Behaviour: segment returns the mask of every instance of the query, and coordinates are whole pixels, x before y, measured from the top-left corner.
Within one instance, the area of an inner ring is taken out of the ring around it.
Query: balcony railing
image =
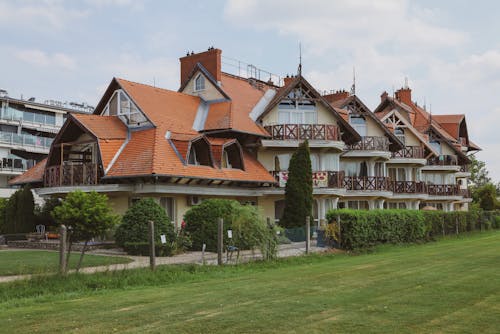
[[[342,182],[344,175],[344,171],[317,171],[312,173],[313,185],[314,188],[342,188]],[[276,181],[279,185],[279,187],[285,187],[288,179],[288,171],[272,171],[273,176],[274,176]]]
[[[424,150],[422,147],[418,146],[405,146],[404,148],[398,151],[394,152],[392,152],[392,158],[402,158],[419,159],[423,159],[424,157]]]
[[[49,113],[27,111],[24,111],[9,107],[1,108],[0,113],[0,119],[10,121],[19,121],[21,120],[28,123],[47,126],[55,126],[56,122],[55,114]]]
[[[44,176],[44,184],[46,187],[65,186],[88,185],[93,185],[98,183],[98,168],[97,164],[89,163],[84,164],[70,165],[64,165],[61,167],[60,165],[47,167]]]
[[[393,193],[421,193],[423,194],[427,192],[427,187],[425,183],[424,182],[408,181],[391,181],[392,189]]]
[[[44,137],[31,135],[27,134],[21,134],[5,132],[0,131],[0,143],[12,145],[28,146],[33,147],[48,149],[51,145],[53,141],[53,138]]]
[[[440,156],[429,158],[427,161],[427,165],[434,166],[453,166],[458,165],[458,159],[456,155],[440,155]]]
[[[269,125],[264,127],[273,140],[321,140],[340,141],[340,136],[339,130],[336,125],[324,124],[279,124],[275,125]]]
[[[350,150],[368,150],[385,151],[389,151],[389,142],[388,138],[384,137],[374,136],[363,136],[361,141],[355,144],[349,145],[348,148]]]
[[[461,194],[460,190],[458,185],[448,184],[428,184],[427,187],[427,192],[429,195],[438,196],[460,196]]]
[[[374,191],[391,191],[391,184],[388,177],[366,176],[352,177],[354,176],[346,176],[343,180],[343,184],[346,190],[351,190]]]

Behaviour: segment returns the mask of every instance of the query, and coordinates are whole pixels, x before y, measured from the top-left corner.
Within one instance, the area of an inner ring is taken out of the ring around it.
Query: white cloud
[[[62,68],[68,70],[74,70],[76,67],[76,60],[70,56],[66,54],[62,53],[56,53],[50,54],[40,50],[36,49],[30,49],[26,50],[19,50],[15,51],[15,57],[20,60],[35,66],[42,67],[47,67]]]
[[[73,23],[75,19],[80,19],[88,16],[89,12],[86,10],[80,9],[66,8],[64,1],[52,0],[28,0],[22,2],[4,1],[0,1],[0,26],[4,26],[11,27],[15,26],[39,30],[50,29],[55,29],[59,30],[63,28],[68,24]]]
[[[134,0],[85,0],[86,3],[92,6],[101,8],[104,7],[113,6],[124,7],[128,7],[135,10],[140,9],[144,9],[144,3],[140,1]]]

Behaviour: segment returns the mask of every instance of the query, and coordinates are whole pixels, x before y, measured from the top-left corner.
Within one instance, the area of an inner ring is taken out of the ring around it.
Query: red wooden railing
[[[45,187],[65,186],[84,185],[90,185],[97,184],[99,176],[98,173],[98,168],[97,164],[89,163],[84,164],[68,165],[59,166],[61,165],[47,167],[44,174],[44,183]]]
[[[345,176],[343,182],[345,189],[350,190],[363,190],[374,191],[372,190],[381,191],[390,191],[392,187],[390,181],[388,177],[366,176],[362,176],[358,177],[354,176]]]
[[[376,136],[363,136],[361,141],[360,141],[355,144],[350,145],[348,146],[348,150],[370,150],[385,151],[389,151],[389,142],[388,138],[384,137]]]
[[[423,159],[424,157],[424,150],[422,147],[418,146],[407,146],[402,149],[398,151],[394,152],[392,152],[392,157],[395,158],[406,158]]]

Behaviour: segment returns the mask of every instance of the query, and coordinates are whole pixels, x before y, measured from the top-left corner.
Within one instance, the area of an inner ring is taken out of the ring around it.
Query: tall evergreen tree
[[[288,171],[288,178],[285,190],[285,207],[283,216],[279,224],[287,228],[304,226],[306,216],[312,217],[313,192],[310,152],[307,140],[300,144],[298,148],[294,153],[291,158]]]
[[[35,230],[36,221],[34,211],[34,199],[30,187],[25,187],[18,190],[13,194],[11,196],[7,202],[5,210],[5,224],[4,229],[5,233],[19,233],[34,232]]]

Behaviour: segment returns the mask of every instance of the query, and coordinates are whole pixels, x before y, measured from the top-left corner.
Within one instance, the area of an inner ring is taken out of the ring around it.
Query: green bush
[[[155,243],[160,245],[160,235],[166,235],[167,243],[171,245],[175,240],[175,235],[173,226],[170,221],[163,208],[152,199],[149,198],[145,199],[141,199],[128,209],[122,219],[122,223],[118,227],[115,233],[115,241],[118,246],[125,248],[126,243],[129,243],[129,249],[137,246],[130,246],[130,244],[141,243],[148,243],[148,222],[153,220],[155,229]]]
[[[8,234],[15,233],[22,233],[35,232],[36,220],[34,212],[34,208],[35,208],[33,195],[30,187],[24,187],[24,188],[17,190],[8,200],[5,207],[5,219],[3,227],[3,232]]]
[[[468,212],[458,211],[454,212],[432,211],[402,210],[373,210],[367,211],[343,209],[341,210],[332,210],[327,213],[327,219],[330,224],[336,224],[337,216],[340,217],[341,247],[347,249],[365,249],[381,243],[407,243],[427,241],[443,235],[452,235],[474,230],[487,229],[497,226],[497,217],[500,224],[500,217],[480,211],[472,210]]]
[[[6,213],[7,201],[9,201],[5,198],[0,198],[0,234],[5,233],[4,228],[5,230],[6,218]]]
[[[191,238],[193,250],[201,250],[204,242],[206,245],[206,250],[214,252],[217,251],[217,238],[218,218],[222,218],[224,221],[224,244],[228,245],[227,231],[230,227],[232,222],[232,218],[240,205],[237,201],[221,199],[210,199],[202,202],[200,205],[194,206],[186,212],[184,218],[185,224],[185,229]]]

